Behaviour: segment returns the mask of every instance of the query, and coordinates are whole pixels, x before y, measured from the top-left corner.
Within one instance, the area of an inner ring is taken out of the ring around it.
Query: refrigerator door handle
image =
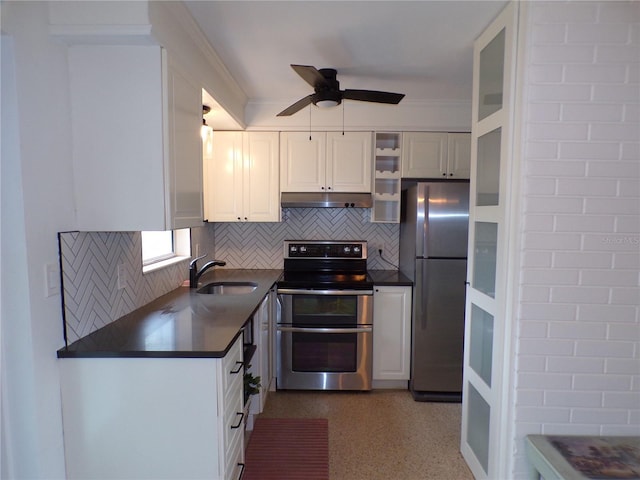
[[[422,330],[426,329],[427,321],[427,312],[429,297],[429,281],[427,265],[427,259],[421,259],[416,261],[416,277],[417,283],[415,287],[417,292],[419,292],[418,298],[420,299],[417,305],[418,310],[415,315],[420,319],[420,329]]]
[[[417,257],[426,258],[428,254],[429,215],[429,185],[426,183],[418,183],[416,191],[416,200],[417,204],[416,209],[417,216],[416,221],[417,232],[416,233],[417,237],[416,252]]]
[[[421,269],[423,287],[422,304],[422,326],[421,324],[422,329],[426,329],[427,325],[429,294],[430,290],[429,285],[429,273],[426,267],[427,262],[425,260]]]

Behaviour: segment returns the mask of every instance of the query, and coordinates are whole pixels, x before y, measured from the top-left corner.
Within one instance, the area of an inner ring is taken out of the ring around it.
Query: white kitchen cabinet
[[[470,179],[471,137],[470,133],[448,133],[448,150],[447,155],[448,159],[447,166],[447,172],[449,177],[455,179]]]
[[[367,193],[371,192],[372,132],[294,132],[280,132],[281,192],[334,192]]]
[[[404,132],[402,148],[402,178],[436,178],[459,179],[470,179],[470,133],[412,132]]]
[[[280,222],[279,187],[279,138],[277,132],[216,132],[211,133],[211,154],[205,149],[204,157],[205,185],[205,219],[210,222],[236,222],[241,221],[264,222]]]
[[[260,377],[261,381],[261,386],[258,393],[251,397],[250,411],[250,415],[256,415],[262,412],[266,403],[271,379],[270,370],[271,343],[270,342],[270,314],[271,308],[269,295],[267,295],[262,302],[254,315],[253,326],[253,336],[256,350],[250,363],[251,367],[248,371],[255,377]]]
[[[410,380],[411,319],[412,286],[374,286],[373,353],[373,380]]]
[[[203,220],[202,189],[202,141],[200,135],[202,119],[202,89],[164,48],[151,45],[74,45],[69,47],[69,67],[71,106],[73,170],[78,229],[84,231],[117,231],[168,230],[201,225]]]
[[[243,387],[242,340],[240,336],[224,358],[66,358],[60,360],[61,390],[67,479],[197,479],[204,478],[226,480],[238,478],[244,457],[244,438],[242,424]]]
[[[219,475],[223,480],[238,479],[244,462],[244,382],[243,377],[245,370],[245,365],[243,359],[243,339],[241,335],[223,359],[217,362],[222,364],[219,372],[222,379],[222,384],[218,397],[218,412],[222,412],[223,422],[217,424],[221,442],[221,447],[218,452],[219,458]]]

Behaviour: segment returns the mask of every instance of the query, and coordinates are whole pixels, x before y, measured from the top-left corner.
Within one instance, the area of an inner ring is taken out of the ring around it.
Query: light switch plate
[[[60,274],[59,265],[56,263],[46,263],[44,269],[45,293],[45,297],[50,297],[56,295],[60,293]]]
[[[123,289],[126,287],[127,279],[127,275],[126,271],[125,264],[119,264],[117,267],[117,288],[118,290]]]

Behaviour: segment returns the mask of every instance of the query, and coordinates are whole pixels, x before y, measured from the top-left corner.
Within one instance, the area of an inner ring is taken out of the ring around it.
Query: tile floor
[[[261,415],[265,417],[284,417],[329,418],[330,480],[465,480],[474,478],[459,452],[461,404],[452,403],[431,403],[415,402],[407,390],[376,390],[371,392],[308,392],[286,391],[270,392],[265,410]]]

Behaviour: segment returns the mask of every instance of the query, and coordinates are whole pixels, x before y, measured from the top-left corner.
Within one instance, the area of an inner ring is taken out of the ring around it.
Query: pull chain
[[[343,100],[342,105],[342,135],[344,136],[345,115],[345,103]]]
[[[310,103],[309,106],[309,141],[313,140],[312,139],[311,132],[311,107],[312,103]]]

